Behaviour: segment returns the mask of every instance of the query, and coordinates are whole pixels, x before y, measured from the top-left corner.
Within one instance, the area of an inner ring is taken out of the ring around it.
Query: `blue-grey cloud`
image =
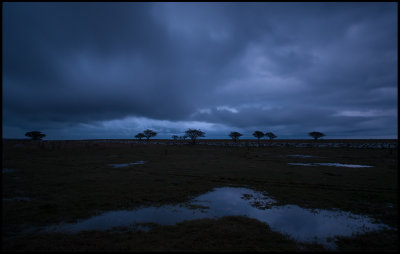
[[[131,132],[139,131],[143,127],[153,127],[167,134],[184,131],[176,123],[197,123],[217,135],[216,125],[222,130],[237,129],[246,132],[256,129],[271,129],[293,136],[317,129],[337,135],[353,137],[357,132],[364,137],[397,137],[397,3],[13,3],[3,3],[3,137],[21,137],[23,130],[38,129],[52,133],[53,138],[65,137],[65,130],[74,127],[79,134],[73,135],[85,138],[92,130],[87,126],[96,126],[99,135],[112,136],[113,130],[125,129],[124,119],[137,118]]]

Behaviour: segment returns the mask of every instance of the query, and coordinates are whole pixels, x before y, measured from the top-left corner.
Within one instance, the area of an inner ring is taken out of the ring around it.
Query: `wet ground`
[[[350,250],[374,250],[391,251],[396,250],[397,228],[397,152],[390,149],[265,147],[189,146],[119,143],[98,143],[94,146],[67,141],[66,146],[37,146],[33,143],[22,146],[3,146],[3,231],[4,249],[13,251],[52,250],[199,250],[209,251],[214,250],[299,250],[298,243],[310,244],[306,249],[321,250],[335,248],[339,251]],[[128,227],[133,229],[116,234],[106,230]],[[35,230],[27,233],[27,229],[47,229],[47,233]],[[337,234],[334,241],[329,239]]]

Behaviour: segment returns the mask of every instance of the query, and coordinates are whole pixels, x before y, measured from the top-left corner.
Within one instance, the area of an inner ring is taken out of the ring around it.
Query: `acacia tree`
[[[317,140],[317,139],[322,137],[326,135],[320,132],[312,131],[314,132],[310,132],[309,135],[315,139],[313,140]]]
[[[192,140],[192,144],[195,144],[196,143],[196,139],[199,137],[204,137],[205,135],[205,133],[200,130],[193,129],[189,129],[185,131],[186,136],[190,138]]]
[[[266,134],[265,132],[265,136],[269,137],[270,141],[271,140],[277,137],[276,135],[271,132],[267,132]]]
[[[178,140],[179,137],[176,135],[172,135],[172,139],[174,140]]]
[[[157,134],[158,133],[154,131],[149,129],[146,129],[143,133],[144,135],[147,139],[148,140],[152,137],[156,136]]]
[[[39,132],[41,131],[32,131],[30,132],[26,132],[25,136],[29,137],[33,140],[40,140],[47,135],[44,135],[46,134]]]
[[[135,135],[136,138],[140,140],[146,136],[142,133],[137,133],[139,134]]]
[[[241,135],[242,137],[242,134],[238,132],[231,132],[229,135],[236,143],[237,141],[238,140]]]
[[[258,145],[260,145],[260,140],[263,136],[264,138],[264,133],[260,131],[255,131],[253,134],[253,136],[257,138],[258,140]]]

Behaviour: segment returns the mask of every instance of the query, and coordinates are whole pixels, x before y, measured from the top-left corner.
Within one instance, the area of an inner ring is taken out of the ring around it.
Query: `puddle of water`
[[[359,168],[368,167],[372,167],[374,166],[358,165],[354,164],[350,164],[332,163],[288,163],[289,165],[293,165],[310,166],[320,166],[318,165],[325,166],[329,166],[344,167]]]
[[[328,166],[345,167],[360,168],[367,167],[372,167],[374,166],[361,165],[353,164],[349,164],[333,163],[317,163],[320,165],[324,166]]]
[[[383,224],[375,224],[371,218],[337,210],[332,211],[326,210],[307,209],[294,205],[274,206],[276,201],[260,192],[256,192],[250,189],[242,188],[225,187],[217,188],[212,191],[199,196],[187,203],[174,206],[169,205],[158,207],[148,207],[132,210],[110,211],[76,223],[63,223],[47,227],[45,231],[67,232],[74,233],[85,230],[105,230],[117,227],[129,227],[138,223],[155,223],[163,225],[171,225],[188,220],[207,218],[219,218],[225,216],[247,216],[266,223],[274,230],[286,234],[300,242],[318,242],[329,248],[335,248],[334,242],[327,240],[335,236],[350,236],[355,233],[361,233],[390,227]]]
[[[114,168],[127,167],[133,165],[141,165],[145,163],[145,161],[139,161],[130,163],[114,164],[108,164],[109,166],[113,166]]]
[[[294,165],[309,166],[318,166],[314,163],[287,163],[290,165]]]
[[[17,171],[15,169],[3,168],[2,171],[2,173],[12,173]]]
[[[32,198],[24,197],[14,197],[12,198],[3,198],[3,201],[30,201],[31,199]]]
[[[392,203],[388,203],[385,205],[389,208],[393,208],[393,204]]]
[[[305,155],[291,154],[287,155],[289,157],[293,157],[308,158],[323,158],[318,156]]]

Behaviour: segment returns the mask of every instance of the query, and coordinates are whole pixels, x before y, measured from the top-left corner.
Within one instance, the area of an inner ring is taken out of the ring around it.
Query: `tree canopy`
[[[242,134],[238,132],[232,132],[228,135],[236,142],[239,138],[241,135],[242,137]]]
[[[146,136],[142,133],[137,133],[139,134],[135,135],[136,138],[140,140]]]
[[[255,131],[253,134],[253,136],[257,138],[258,140],[263,137],[264,137],[264,133],[260,131]]]
[[[260,131],[255,131],[253,134],[253,136],[257,138],[258,140],[258,146],[260,146],[260,140],[263,136],[264,138],[264,133]]]
[[[190,138],[191,139],[193,144],[195,144],[197,138],[200,137],[204,137],[205,135],[205,133],[203,131],[194,129],[189,129],[185,131],[186,136]]]
[[[308,134],[316,140],[326,135],[320,132],[312,131],[314,132],[311,132]]]
[[[158,133],[154,131],[149,129],[146,129],[143,133],[144,135],[147,139],[148,140],[152,137],[156,136],[157,134]]]
[[[28,137],[29,137],[33,140],[40,140],[47,135],[45,135],[45,134],[39,131],[30,131],[32,132],[28,132],[24,135]]]
[[[265,133],[265,136],[269,137],[270,141],[271,140],[277,137],[274,133],[270,132],[266,132],[268,133]]]

